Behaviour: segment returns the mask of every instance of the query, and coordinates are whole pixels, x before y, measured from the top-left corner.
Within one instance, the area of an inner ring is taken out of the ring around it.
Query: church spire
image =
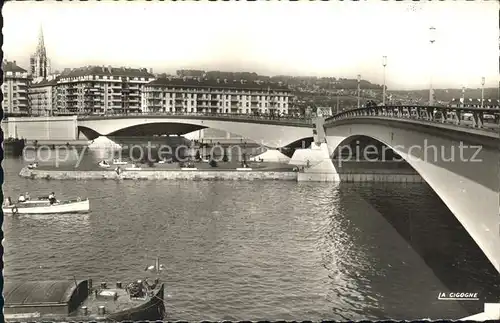
[[[45,55],[46,53],[44,42],[43,29],[42,25],[40,23],[39,40],[38,38],[37,53],[40,54]]]
[[[30,56],[30,73],[34,79],[42,77],[45,78],[50,74],[50,62],[47,56],[44,41],[43,29],[41,23],[39,33],[38,42],[35,53]]]

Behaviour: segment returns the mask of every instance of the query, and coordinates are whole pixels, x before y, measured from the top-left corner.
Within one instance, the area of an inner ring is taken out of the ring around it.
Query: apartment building
[[[2,62],[3,76],[3,82],[2,89],[4,98],[3,99],[2,105],[4,113],[15,115],[28,115],[30,112],[28,92],[28,88],[30,83],[30,78],[28,72],[24,69],[17,65],[16,61],[9,61],[5,60]]]
[[[453,108],[459,107],[472,108],[481,108],[481,99],[473,98],[464,98],[466,99],[458,98],[453,98],[449,103],[448,105]],[[500,108],[500,100],[497,99],[485,98],[483,103],[483,107],[486,108],[496,108],[496,109]]]
[[[70,70],[65,70],[59,77],[56,88],[55,97],[55,109],[58,114],[95,114],[132,113],[141,111],[141,94],[144,85],[149,83],[155,79],[154,75],[146,69],[138,69],[122,67],[100,66],[87,66]]]
[[[277,115],[282,114],[288,114],[292,95],[290,89],[285,85],[274,83],[267,83],[242,80],[235,80],[219,79],[213,80],[197,78],[163,78],[155,80],[145,85],[142,98],[142,111],[147,112],[223,113],[256,114],[256,113]]]
[[[31,85],[28,92],[29,96],[29,100],[31,109],[31,114],[37,116],[47,116],[54,115],[54,107],[56,104],[56,96],[55,95],[58,77],[54,76],[49,76],[48,78],[35,80]]]

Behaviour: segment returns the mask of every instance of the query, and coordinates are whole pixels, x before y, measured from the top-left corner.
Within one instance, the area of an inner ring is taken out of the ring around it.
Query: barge
[[[82,321],[105,322],[138,321],[148,320],[152,321],[163,320],[165,314],[164,297],[164,285],[157,277],[153,283],[143,280],[139,280],[124,286],[118,281],[113,287],[102,281],[99,286],[93,287],[91,279],[84,280],[54,281],[42,281],[4,282],[4,317],[6,322],[29,322],[40,321],[63,322]]]

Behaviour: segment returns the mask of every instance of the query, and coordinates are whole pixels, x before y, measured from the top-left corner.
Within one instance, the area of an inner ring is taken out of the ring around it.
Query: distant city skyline
[[[53,70],[91,65],[107,65],[152,68],[159,73],[174,73],[179,69],[189,69],[254,72],[264,75],[317,76],[355,79],[357,75],[373,83],[383,84],[382,56],[387,56],[386,83],[390,90],[428,89],[431,74],[430,67],[434,65],[433,80],[434,88],[480,88],[481,76],[486,78],[485,87],[498,87],[499,75],[498,43],[499,37],[498,21],[499,11],[498,3],[493,1],[420,3],[384,2],[334,2],[294,2],[165,2],[159,3],[129,2],[8,2],[3,5],[4,27],[4,58],[15,61],[25,69],[29,69],[29,57],[36,49],[40,27],[43,26],[46,50]],[[434,59],[430,60],[430,26],[436,27],[436,41],[433,47]]]

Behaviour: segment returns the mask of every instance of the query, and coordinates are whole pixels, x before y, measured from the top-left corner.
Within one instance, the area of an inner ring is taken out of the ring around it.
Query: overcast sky
[[[139,1],[129,2],[8,2],[3,6],[4,28],[4,52],[7,59],[16,61],[24,67],[28,68],[28,57],[35,49],[40,26],[43,25],[46,48],[55,69],[93,64],[152,68],[158,72],[174,72],[178,69],[202,69],[232,71],[248,71],[268,75],[283,74],[356,78],[357,74],[372,82],[381,84],[383,79],[382,56],[387,55],[386,75],[388,87],[394,89],[428,88],[433,67],[432,79],[436,87],[480,87],[481,76],[486,77],[487,86],[499,86],[499,13],[497,1],[478,1],[464,2],[451,1],[424,3],[371,1],[367,3],[347,1],[313,2],[169,2],[147,3]],[[436,43],[430,49],[429,26],[436,26]]]

